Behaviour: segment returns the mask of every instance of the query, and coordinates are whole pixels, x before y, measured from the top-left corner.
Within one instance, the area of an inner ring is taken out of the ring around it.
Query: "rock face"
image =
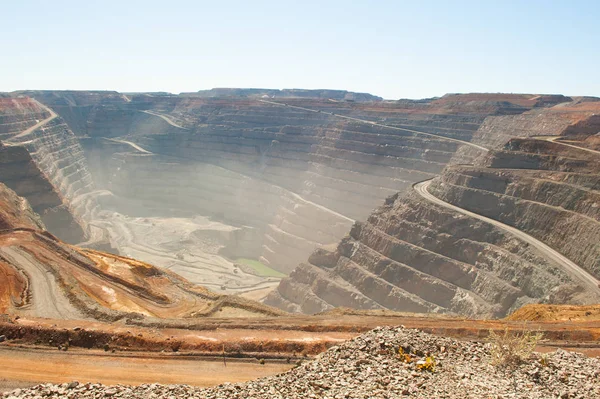
[[[586,103],[568,103],[548,108],[534,109],[515,116],[495,116],[487,118],[473,138],[473,142],[487,144],[493,147],[501,146],[513,137],[550,136],[559,136],[563,135],[572,136],[582,135],[586,137],[600,131],[600,115],[597,115],[598,109],[598,102],[590,102]]]
[[[33,126],[40,121],[50,116],[49,112],[41,107],[29,98],[10,98],[0,98],[0,140],[5,140]]]
[[[314,313],[336,306],[423,312],[445,312],[486,317],[501,316],[526,303],[587,303],[595,296],[557,262],[500,227],[434,203],[411,189],[414,183],[439,176],[429,187],[430,193],[450,204],[521,229],[569,257],[586,271],[598,276],[597,182],[598,164],[595,153],[575,148],[579,145],[592,146],[598,127],[598,101],[565,97],[497,94],[448,95],[438,99],[387,102],[358,93],[219,89],[176,97],[165,93],[123,94],[112,92],[21,92],[41,100],[49,109],[28,98],[4,99],[0,180],[28,199],[49,230],[65,240],[95,245],[99,242],[126,240],[134,229],[158,232],[152,216],[175,221],[170,230],[139,245],[125,245],[124,251],[151,253],[170,261],[163,251],[171,251],[198,275],[205,267],[223,268],[223,275],[211,283],[225,291],[225,281],[242,278],[231,262],[240,257],[250,258],[290,275],[266,301],[287,310]],[[195,266],[181,246],[186,243],[211,255]],[[131,230],[116,222],[112,230],[105,229],[108,215],[129,215]],[[187,231],[200,223],[191,219],[198,215],[215,224],[210,231]],[[561,142],[525,139],[542,135],[563,137]],[[227,256],[230,266],[212,262],[218,256]]]
[[[69,242],[76,243],[86,240],[87,234],[87,223],[96,204],[89,194],[94,188],[79,141],[69,129],[62,119],[29,98],[4,99],[0,104],[0,129],[3,133],[0,145],[0,181],[28,200],[34,211],[40,215],[46,227],[62,239]]]
[[[145,114],[139,112],[138,109],[145,109],[151,106],[142,101],[135,107],[131,105],[128,97],[120,93],[109,91],[26,91],[15,93],[35,98],[59,114],[73,132],[80,137],[111,137],[129,134],[130,129],[136,118],[144,119]]]
[[[33,210],[25,198],[20,197],[13,191],[0,182],[0,230],[6,230],[21,227],[39,229],[43,229],[44,225],[37,214]]]
[[[237,226],[251,227],[256,231],[252,243],[246,242],[243,252],[280,271],[289,272],[316,248],[337,242],[356,220],[363,219],[388,196],[409,188],[412,183],[435,176],[451,161],[463,141],[469,141],[487,115],[523,112],[534,104],[519,105],[504,101],[479,101],[458,96],[441,101],[357,102],[321,100],[318,96],[339,96],[334,93],[283,92],[270,95],[285,100],[285,104],[263,99],[260,91],[217,90],[199,95],[180,96],[141,94],[122,96],[106,92],[104,97],[71,93],[33,93],[72,123],[83,144],[96,186],[112,192],[117,198],[142,200],[136,210],[145,217],[155,211],[180,215],[200,214]],[[112,209],[127,214],[117,201],[112,201]],[[472,159],[482,151],[475,149],[463,159]],[[228,256],[241,256],[241,252],[230,247]],[[386,126],[374,125],[374,120]]]
[[[315,252],[308,262],[299,265],[265,301],[290,311],[315,313],[337,306],[348,306],[363,309],[387,309],[424,312],[451,312],[473,316],[500,317],[526,303],[593,303],[598,301],[598,294],[545,253],[525,243],[504,229],[431,202],[415,192],[390,197],[364,222],[357,222],[335,250]],[[600,277],[600,250],[599,185],[600,158],[597,154],[558,142],[522,138],[509,140],[502,148],[492,150],[477,159],[474,164],[449,166],[429,187],[429,193],[452,205],[518,228],[560,252],[596,278]],[[474,140],[493,149],[503,135],[489,133],[525,126],[517,132],[523,137],[540,135],[546,131],[550,137],[560,134],[582,138],[595,123],[595,113],[600,111],[600,102],[562,105],[511,116],[489,116],[474,135]]]
[[[527,139],[513,139],[506,145],[505,149],[491,152],[473,167],[458,166],[449,168],[432,186],[430,191],[439,198],[465,209],[495,219],[529,233],[565,255],[594,276],[600,277],[600,195],[597,189],[600,183],[600,154],[593,153],[556,143]]]
[[[284,314],[280,310],[237,297],[217,294],[202,287],[191,284],[186,280],[175,274],[135,260],[92,250],[82,250],[64,243],[44,231],[28,229],[0,232],[0,312],[24,316],[63,319],[92,319],[112,321],[128,318],[143,320],[195,318],[221,314],[228,317],[263,316],[274,316]]]

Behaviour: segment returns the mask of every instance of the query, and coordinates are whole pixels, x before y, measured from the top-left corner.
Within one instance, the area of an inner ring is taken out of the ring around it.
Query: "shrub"
[[[519,333],[515,332],[510,332],[507,327],[503,333],[497,333],[490,329],[488,340],[491,344],[491,363],[496,366],[508,366],[517,365],[531,358],[531,356],[538,342],[543,338],[543,334],[539,332],[535,333],[529,330],[525,330]]]

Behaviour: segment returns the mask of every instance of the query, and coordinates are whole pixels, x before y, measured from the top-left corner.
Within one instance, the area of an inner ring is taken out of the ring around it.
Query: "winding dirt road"
[[[557,263],[570,275],[580,281],[587,287],[589,291],[596,294],[600,297],[600,289],[598,280],[593,276],[576,264],[558,252],[542,242],[520,230],[493,219],[466,210],[446,202],[432,195],[427,189],[431,183],[431,179],[413,185],[414,190],[425,199],[436,204],[471,217],[475,218],[505,230],[539,250],[545,257]]]
[[[34,102],[49,113],[50,113],[50,116],[31,127],[5,141],[6,142],[10,143],[14,140],[28,135],[39,128],[45,125],[56,118],[58,115],[54,111],[38,101],[32,98],[33,102]]]
[[[159,117],[164,120],[170,125],[184,130],[190,130],[176,123],[171,119],[165,115],[154,112],[152,111],[144,110],[140,112]]]
[[[486,148],[473,143],[440,135],[404,128],[381,124],[373,121],[365,120],[353,117],[331,113],[326,112],[288,104],[264,100],[257,100],[261,102],[284,107],[298,109],[315,113],[322,113],[344,119],[351,120],[371,125],[376,126],[419,134],[455,142],[473,147],[484,152],[490,151]]]
[[[564,139],[564,136],[537,136],[539,137],[535,137],[535,138],[561,145],[566,146],[580,150],[581,150],[600,155],[600,151],[594,150],[587,148],[574,145],[568,144],[563,141],[557,141],[560,139]]]
[[[85,319],[84,315],[75,308],[64,294],[56,281],[55,277],[48,271],[44,265],[28,254],[18,248],[9,246],[0,248],[0,253],[14,264],[19,265],[27,274],[30,288],[32,296],[30,304],[19,310],[18,314],[39,317],[43,317],[59,319]]]
[[[180,384],[190,384],[196,386],[211,386],[226,382],[242,382],[280,373],[289,369],[294,365],[283,362],[268,361],[262,366],[256,361],[234,361],[229,359],[225,365],[222,360],[209,360],[190,357],[186,358],[156,354],[132,354],[128,356],[109,355],[95,351],[72,350],[66,353],[52,350],[0,347],[0,363],[8,366],[2,369],[0,380],[19,381],[16,385],[23,387],[40,383],[67,383],[72,381],[99,382],[106,384],[122,384],[137,385],[147,383]]]
[[[146,150],[140,146],[130,141],[112,138],[103,138],[106,140],[118,143],[125,144],[130,146],[136,150],[145,154],[151,155],[155,155],[151,152]]]

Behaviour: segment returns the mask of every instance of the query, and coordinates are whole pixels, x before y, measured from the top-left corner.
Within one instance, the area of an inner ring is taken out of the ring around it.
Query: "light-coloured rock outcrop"
[[[44,225],[39,217],[33,210],[27,200],[19,196],[12,190],[0,182],[0,230],[7,230],[21,227],[37,229],[43,229]]]

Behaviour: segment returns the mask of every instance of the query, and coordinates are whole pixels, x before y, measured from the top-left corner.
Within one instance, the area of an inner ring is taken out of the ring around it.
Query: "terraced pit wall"
[[[2,147],[0,147],[0,180],[19,195],[27,198],[33,209],[41,216],[46,228],[67,242],[76,243],[86,240],[87,234],[87,221],[91,219],[91,215],[97,205],[89,194],[93,189],[93,182],[88,170],[83,151],[77,138],[60,117],[54,119],[25,135],[18,135],[51,115],[29,98],[17,98],[3,101],[1,105],[0,128],[2,136]]]
[[[158,116],[139,111],[128,128],[128,135],[120,138],[137,144],[148,153],[141,153],[133,148],[106,142],[96,128],[84,145],[98,186],[125,198],[143,199],[147,209],[168,208],[180,214],[201,214],[238,226],[246,226],[258,230],[253,251],[263,263],[288,274],[316,248],[335,243],[348,231],[354,220],[363,219],[388,196],[408,189],[412,183],[436,176],[452,158],[461,144],[443,139],[449,137],[468,140],[488,114],[474,113],[469,115],[446,113],[435,114],[436,110],[418,110],[371,106],[310,100],[290,100],[290,106],[280,106],[250,99],[182,98],[173,107],[171,99],[154,99],[153,111],[167,117],[173,124]],[[392,125],[443,135],[435,137],[343,119],[331,113],[379,121],[385,120]],[[125,107],[148,107],[148,97],[134,98]],[[105,135],[112,137],[121,133],[117,126]],[[151,129],[145,127],[151,117],[156,123]],[[297,109],[295,105],[313,109],[318,112]],[[108,123],[92,122],[94,126]],[[103,108],[116,108],[114,104]]]
[[[200,214],[236,227],[222,253],[230,258],[251,257],[290,275],[266,301],[284,309],[312,313],[338,306],[465,314],[476,317],[502,316],[525,303],[587,303],[593,297],[560,266],[502,229],[436,205],[412,191],[412,184],[442,174],[429,188],[436,197],[518,227],[563,252],[597,276],[596,232],[597,167],[595,159],[547,142],[516,141],[481,158],[482,152],[446,138],[470,141],[495,149],[515,132],[524,137],[543,135],[584,136],[596,128],[594,102],[553,105],[565,98],[483,102],[458,96],[433,101],[361,104],[309,99],[287,99],[283,105],[247,98],[206,98],[81,92],[43,93],[39,97],[68,120],[79,137],[59,118],[15,141],[14,136],[47,115],[30,102],[28,111],[5,113],[1,131],[13,144],[2,148],[3,179],[27,197],[52,231],[75,243],[87,234],[86,221],[94,220],[97,204],[92,200],[94,187],[113,193],[103,199],[110,209],[136,216],[193,217]],[[551,230],[550,219],[559,221]],[[366,121],[347,120],[344,115]]]
[[[363,222],[357,222],[335,250],[317,250],[271,293],[265,302],[289,311],[315,313],[338,306],[348,306],[360,309],[390,309],[402,311],[458,313],[475,317],[502,317],[526,303],[597,303],[598,294],[553,259],[503,229],[431,202],[413,190],[390,198]],[[469,165],[447,166],[440,178],[434,179],[428,189],[431,194],[451,204],[518,228],[550,246],[593,275],[599,277],[598,217],[599,155],[542,140],[514,139],[503,147],[497,147],[513,131],[523,136],[585,135],[600,108],[600,102],[593,104],[567,104],[511,116],[489,116],[474,135],[473,141],[496,149]]]
[[[515,227],[532,235],[554,248],[596,277],[600,277],[600,213],[598,205],[600,201],[600,180],[597,172],[600,168],[600,159],[598,155],[549,142],[520,139],[513,139],[504,150],[493,152],[483,159],[479,167],[451,167],[431,188],[431,193],[444,200],[460,207],[494,219]],[[515,173],[514,169],[526,169]]]

